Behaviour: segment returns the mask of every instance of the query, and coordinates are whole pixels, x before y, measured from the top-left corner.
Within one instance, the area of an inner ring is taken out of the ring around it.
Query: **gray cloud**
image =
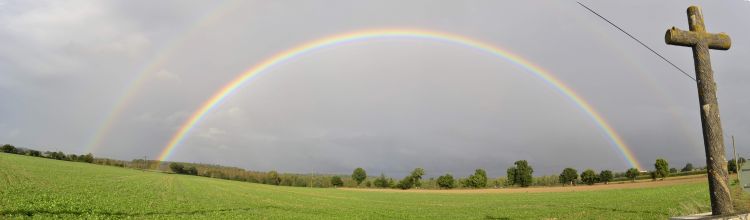
[[[243,71],[280,51],[329,35],[373,28],[414,28],[460,34],[507,49],[548,70],[590,102],[622,136],[645,168],[657,157],[666,157],[675,166],[704,163],[695,84],[628,38],[572,2],[416,1],[329,2],[309,1],[230,1],[213,3],[176,1],[10,1],[0,4],[0,99],[0,141],[42,149],[81,153],[124,93],[133,92],[134,96],[94,154],[123,159],[156,157],[180,125],[212,94]],[[448,172],[464,176],[480,166],[496,177],[517,159],[528,159],[539,174],[556,174],[564,167],[624,170],[628,165],[593,121],[571,101],[548,84],[510,62],[463,46],[412,39],[390,39],[357,42],[316,51],[275,67],[254,81],[245,84],[202,120],[173,154],[172,160],[226,164],[257,170],[275,169],[288,172],[347,172],[359,165],[371,172],[401,175],[420,165],[433,175]],[[671,26],[686,28],[685,8],[691,3],[703,6],[709,31],[729,33],[734,42],[730,51],[712,51],[726,135],[737,135],[740,153],[747,155],[744,137],[750,130],[743,110],[750,107],[747,88],[750,68],[742,62],[750,58],[748,1],[719,2],[635,1],[586,3],[692,73],[690,49],[664,45],[663,32]],[[138,91],[127,91],[143,71],[147,76]]]

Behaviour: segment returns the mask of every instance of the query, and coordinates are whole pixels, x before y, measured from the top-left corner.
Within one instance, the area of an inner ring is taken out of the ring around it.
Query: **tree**
[[[512,185],[519,185],[522,187],[527,187],[531,185],[533,177],[532,175],[533,171],[533,167],[529,166],[527,160],[520,160],[515,162],[513,167],[507,169],[507,173],[508,177],[508,181],[510,181]]]
[[[597,182],[597,175],[594,170],[588,169],[581,173],[581,180],[588,185],[592,185]]]
[[[94,159],[93,155],[90,153],[87,154],[80,157],[84,158],[82,160],[82,161],[88,163],[93,163]]]
[[[414,179],[410,176],[406,176],[396,184],[396,187],[402,189],[409,189],[413,187],[414,185]]]
[[[437,178],[437,183],[440,188],[451,189],[455,187],[455,181],[452,175],[450,174],[446,174]]]
[[[169,167],[174,173],[181,174],[185,172],[184,167],[184,165],[180,163],[170,163]]]
[[[566,184],[575,185],[575,180],[578,179],[578,174],[576,169],[570,168],[565,168],[561,173],[559,176],[559,181],[564,185]]]
[[[734,159],[730,160],[728,164],[728,168],[729,172],[732,172],[737,173],[739,169],[738,168],[743,166],[746,161],[745,158],[739,157],[738,161]]]
[[[691,163],[687,163],[684,168],[681,169],[681,172],[684,172],[693,171],[694,168],[692,164]]]
[[[266,183],[268,184],[275,185],[279,185],[281,181],[281,179],[277,171],[271,170],[273,171],[269,171],[266,177]]]
[[[633,183],[637,177],[640,173],[638,169],[634,168],[631,168],[626,171],[626,177],[628,177]]]
[[[6,153],[10,153],[14,154],[17,153],[17,148],[15,146],[8,144],[4,144],[0,149],[2,152]]]
[[[423,168],[416,168],[411,172],[410,176],[412,179],[411,181],[415,187],[421,187],[421,183],[420,181],[425,172]]]
[[[608,184],[608,182],[609,182],[613,179],[613,175],[612,171],[608,170],[604,170],[600,172],[599,177],[599,181],[603,182],[604,184]]]
[[[41,152],[36,150],[29,150],[28,155],[31,156],[37,157],[41,157]]]
[[[358,187],[367,177],[367,175],[364,169],[359,167],[355,169],[352,174],[352,178],[355,182],[356,181]]]
[[[482,169],[476,169],[474,174],[469,176],[469,177],[462,182],[462,183],[465,187],[472,188],[485,188],[487,185],[487,178],[486,171]]]
[[[373,181],[373,185],[376,187],[383,188],[388,188],[391,186],[388,179],[386,177],[382,172],[380,176]]]
[[[368,181],[365,182],[365,186],[369,188],[370,187],[372,187],[372,182],[368,180]]]
[[[676,173],[679,171],[675,168],[673,167],[669,169],[669,173]]]
[[[659,158],[658,158],[655,163],[654,165],[656,170],[655,169],[655,174],[657,177],[661,177],[662,180],[668,176],[669,174],[669,167],[668,163],[665,159]]]
[[[514,181],[516,178],[516,169],[514,165],[513,167],[511,167],[507,168],[506,173],[506,186],[511,186],[515,185]]]
[[[198,173],[197,168],[194,166],[190,166],[192,167],[189,167],[184,170],[185,174],[192,175],[197,175]]]
[[[343,186],[343,179],[342,181],[341,177],[337,176],[333,176],[331,179],[331,183],[334,187],[338,187]]]

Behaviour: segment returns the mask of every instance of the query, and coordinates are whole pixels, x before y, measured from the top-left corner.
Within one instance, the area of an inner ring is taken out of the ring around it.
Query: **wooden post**
[[[732,144],[734,157],[736,173],[737,173],[737,178],[739,182],[741,180],[740,176],[741,170],[741,164],[739,160],[739,158],[736,152],[735,141],[733,134],[732,137]]]
[[[712,215],[720,215],[734,213],[728,183],[728,172],[723,165],[725,161],[725,152],[722,128],[719,113],[719,108],[716,95],[716,87],[710,62],[709,49],[728,50],[732,44],[728,35],[723,33],[714,34],[706,32],[702,12],[698,6],[690,6],[687,10],[690,31],[684,31],[674,27],[666,31],[665,40],[667,44],[692,47],[699,96],[700,112],[706,156],[708,179],[710,192]]]

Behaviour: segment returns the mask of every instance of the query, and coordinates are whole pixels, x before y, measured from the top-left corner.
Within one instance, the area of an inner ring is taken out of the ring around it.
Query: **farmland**
[[[389,190],[346,190],[327,188],[309,188],[274,186],[193,176],[153,172],[0,153],[0,218],[144,218],[174,219],[193,218],[349,219],[356,218],[379,219],[545,219],[551,218],[564,219],[596,218],[619,219],[661,219],[674,215],[708,211],[709,200],[706,184],[700,180],[676,185],[639,188],[615,188],[610,189],[555,192],[468,193],[451,191],[424,193]]]

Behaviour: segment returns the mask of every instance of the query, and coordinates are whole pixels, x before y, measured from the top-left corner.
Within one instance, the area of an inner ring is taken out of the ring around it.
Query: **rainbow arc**
[[[461,45],[482,51],[486,53],[506,60],[521,67],[531,74],[542,80],[575,103],[582,111],[586,113],[608,138],[611,144],[621,154],[624,161],[632,167],[642,170],[641,165],[621,137],[603,117],[585,100],[571,88],[542,68],[521,57],[501,48],[463,36],[432,31],[408,29],[380,29],[376,30],[367,30],[335,35],[306,43],[277,54],[248,69],[220,89],[200,106],[180,127],[163,149],[159,157],[160,161],[166,161],[196,125],[204,116],[245,83],[252,81],[275,66],[307,54],[318,49],[345,44],[352,42],[386,38],[411,38],[437,41]]]

